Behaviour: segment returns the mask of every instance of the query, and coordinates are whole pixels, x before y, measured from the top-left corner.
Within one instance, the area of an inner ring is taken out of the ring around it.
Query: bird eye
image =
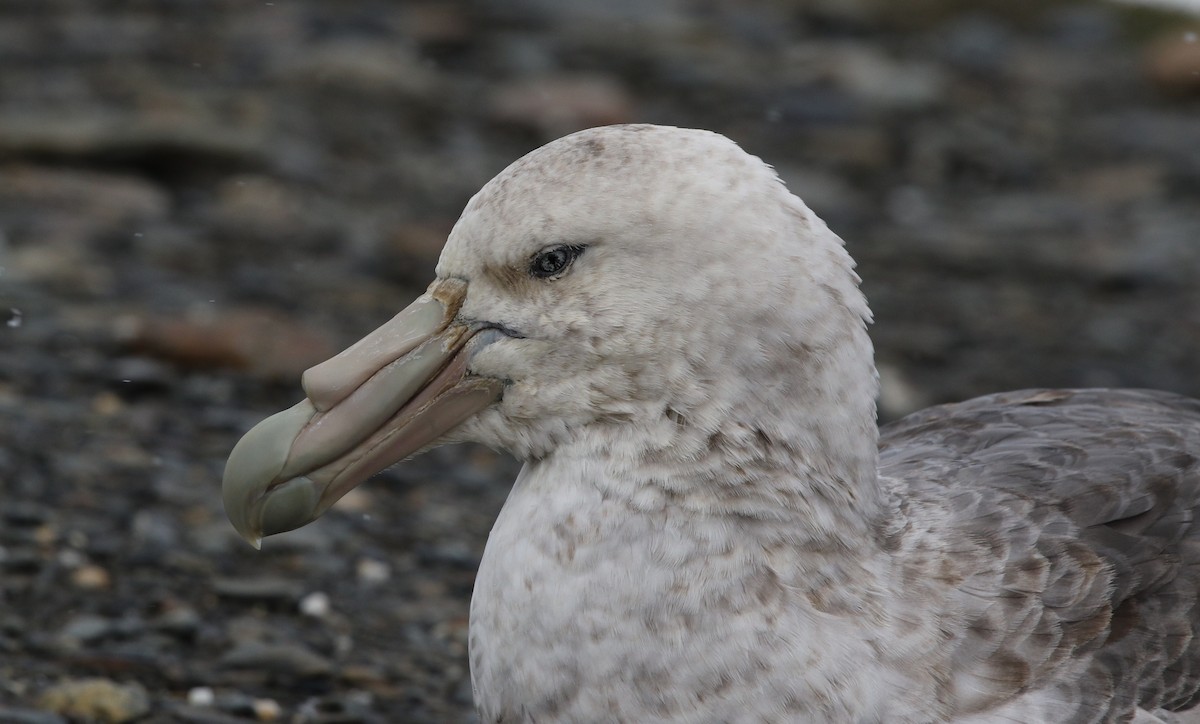
[[[556,245],[542,250],[535,254],[530,263],[530,274],[535,277],[545,279],[551,279],[556,278],[566,271],[572,262],[581,255],[586,247],[570,245]]]

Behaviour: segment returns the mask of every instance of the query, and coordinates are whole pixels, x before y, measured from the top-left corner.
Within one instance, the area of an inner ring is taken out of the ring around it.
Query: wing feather
[[[1200,528],[1195,519],[1200,500],[1200,402],[1167,393],[1136,390],[1030,390],[993,395],[925,410],[881,428],[880,476],[902,495],[944,512],[939,535],[929,534],[928,546],[939,548],[938,578],[950,584],[948,606],[958,615],[963,630],[955,632],[949,708],[960,713],[986,712],[1028,691],[1052,689],[1074,721],[1128,721],[1138,708],[1179,710],[1194,706],[1200,693]]]

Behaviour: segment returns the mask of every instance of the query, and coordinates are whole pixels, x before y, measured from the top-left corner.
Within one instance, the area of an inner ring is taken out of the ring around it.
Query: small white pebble
[[[322,618],[328,615],[331,607],[329,596],[323,592],[317,591],[304,596],[299,603],[299,609],[302,614],[317,618]]]
[[[1197,42],[1199,35],[1195,32],[1189,31],[1184,33],[1184,38],[1185,42],[1192,43]]]
[[[76,569],[82,566],[86,562],[86,558],[80,551],[72,549],[63,549],[57,553],[57,560],[60,566],[66,569]]]
[[[385,581],[390,578],[390,566],[383,562],[368,558],[364,558],[359,561],[357,565],[357,575],[359,579],[365,582],[377,583]]]
[[[255,699],[252,706],[256,717],[259,721],[275,721],[282,715],[282,708],[277,702],[272,699]]]
[[[213,705],[215,701],[215,694],[212,688],[204,686],[198,686],[189,690],[187,694],[187,701],[189,705],[201,707],[209,707]]]

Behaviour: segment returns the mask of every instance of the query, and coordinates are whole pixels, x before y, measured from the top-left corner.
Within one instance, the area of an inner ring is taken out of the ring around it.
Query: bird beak
[[[338,355],[304,372],[302,382],[307,399],[256,424],[233,448],[223,475],[223,498],[226,512],[235,529],[257,549],[262,537],[298,528],[320,516],[337,500],[373,474],[425,448],[500,397],[504,386],[500,380],[469,375],[466,370],[472,354],[499,337],[453,321],[466,294],[467,283],[456,279],[435,280],[425,294],[391,320]]]

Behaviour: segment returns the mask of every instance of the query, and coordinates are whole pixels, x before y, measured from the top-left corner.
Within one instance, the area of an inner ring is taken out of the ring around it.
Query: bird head
[[[304,373],[305,401],[256,425],[235,447],[223,477],[226,510],[238,531],[250,541],[307,524],[371,474],[433,445],[472,439],[532,462],[580,444],[632,456],[655,454],[695,459],[719,434],[786,438],[830,411],[789,404],[798,395],[846,399],[849,392],[821,369],[830,365],[863,365],[868,382],[852,393],[873,409],[874,381],[864,326],[869,314],[841,241],[784,186],[770,167],[716,133],[645,125],[601,127],[567,136],[532,152],[503,171],[472,198],[448,238],[429,289],[399,315],[339,355]]]

